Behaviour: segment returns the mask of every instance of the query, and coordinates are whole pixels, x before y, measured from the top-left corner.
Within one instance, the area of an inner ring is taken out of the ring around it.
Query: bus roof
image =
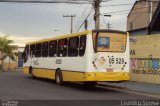
[[[69,37],[73,37],[87,34],[91,34],[93,32],[90,30],[86,30],[88,31],[79,32],[70,34],[62,35],[50,38],[48,38],[44,39],[31,42],[27,43],[28,44],[32,44],[44,42],[55,40],[59,39],[63,39]]]
[[[117,33],[125,34],[127,33],[123,31],[113,30],[100,29],[100,30],[89,30],[81,32],[80,32],[69,34],[57,36],[50,38],[48,38],[44,39],[31,42],[27,43],[27,45],[30,44],[32,44],[44,42],[55,40],[62,39],[69,37],[74,37],[82,35],[91,34],[92,34],[92,31],[95,32],[104,32]]]
[[[93,32],[104,32],[113,33],[117,33],[126,34],[126,31],[115,30],[105,29],[101,29],[97,30],[93,30]]]

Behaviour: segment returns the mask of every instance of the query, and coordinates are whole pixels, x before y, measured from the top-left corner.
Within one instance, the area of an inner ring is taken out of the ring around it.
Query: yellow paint
[[[127,72],[74,72],[68,71],[64,71],[62,72],[63,76],[63,81],[124,81],[129,80],[129,73]],[[37,77],[52,79],[55,79],[55,72],[54,70],[42,69],[33,69],[33,75]],[[25,74],[29,74],[29,68],[23,68],[24,75]]]
[[[159,44],[160,40],[160,34],[156,34],[158,35],[152,35],[138,36],[130,37],[136,41],[134,42],[130,42],[130,48],[131,50],[135,50],[136,54],[135,55],[131,55],[131,58],[149,58],[150,55],[152,55],[152,58],[160,58],[159,53],[160,55],[160,42]]]
[[[51,79],[55,79],[55,70],[43,69],[41,69],[33,68],[33,75],[37,77],[46,78]],[[24,67],[23,69],[23,73],[29,75],[29,68],[28,67]]]
[[[146,35],[136,36],[130,37],[135,41],[131,42],[130,43],[130,50],[134,50],[135,54],[131,54],[131,60],[134,59],[142,59],[142,60],[146,59],[146,61],[147,61],[151,58],[153,58],[160,59],[160,34],[157,34],[153,35]],[[160,75],[146,74],[139,73],[141,74],[138,74],[132,72],[135,70],[140,70],[138,71],[142,72],[142,70],[147,72],[149,70],[155,70],[160,71],[160,69],[152,69],[148,68],[132,67],[131,65],[130,69],[131,79],[132,81],[143,82],[151,83],[160,84]],[[143,62],[140,64],[144,65]],[[145,62],[145,63],[149,63],[147,62]]]
[[[4,70],[8,71],[7,70],[15,71],[16,67],[16,63],[9,63],[11,64],[7,63],[3,63],[4,67],[3,65]]]
[[[127,72],[83,72],[85,73],[75,72],[63,71],[64,81],[122,81],[129,80],[129,73]]]
[[[28,75],[29,73],[29,68],[27,67],[23,67],[23,73]]]
[[[104,33],[99,33],[99,35],[97,36],[102,37],[109,37],[109,47],[102,46],[98,47],[97,48],[98,51],[111,51],[120,52],[124,52],[126,47],[127,33],[125,34],[115,33],[111,33],[105,32],[107,33],[102,32]],[[122,48],[123,45],[123,50]]]
[[[66,81],[85,81],[85,77],[86,79],[85,74],[86,73],[78,72],[64,71],[63,71],[63,80]]]
[[[86,73],[87,78],[86,76],[86,81],[125,81],[129,80],[129,73],[127,72],[90,72]]]
[[[82,35],[91,34],[93,32],[91,31],[88,30],[88,31],[81,32],[69,34],[57,37],[49,38],[45,39],[32,42],[26,44],[31,44],[43,42],[54,40],[63,39],[69,37],[74,37]]]
[[[55,79],[55,71],[54,70],[44,69],[33,69],[33,74],[34,76],[39,77],[51,79]]]

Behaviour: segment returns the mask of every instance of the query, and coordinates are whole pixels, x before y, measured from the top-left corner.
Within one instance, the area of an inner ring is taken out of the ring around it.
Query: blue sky
[[[26,41],[33,40],[40,38],[52,37],[55,35],[59,35],[64,34],[59,31],[62,31],[66,33],[70,33],[70,18],[63,18],[63,15],[71,14],[75,14],[76,16],[74,19],[74,31],[77,31],[79,27],[84,20],[85,18],[88,14],[89,13],[92,6],[89,4],[78,5],[74,4],[32,4],[12,3],[0,3],[0,32],[3,33],[9,34],[14,41],[18,44],[22,44],[26,42]],[[106,24],[104,24],[110,22],[112,29],[121,30],[125,30],[126,28],[126,22],[129,11],[119,12],[111,14],[110,12],[129,10],[131,9],[135,0],[114,0],[109,2],[103,3],[101,3],[101,14],[106,13],[110,13],[112,16],[110,17],[104,17],[101,15],[101,22],[100,27],[104,29],[105,27],[106,29]],[[94,24],[93,17],[94,12],[92,12],[92,13],[88,20],[89,28],[89,29],[93,29],[94,28]],[[131,5],[113,6],[107,6],[109,5],[113,5],[116,4],[129,4]],[[54,30],[61,30],[56,32]],[[102,7],[105,6],[107,7]]]

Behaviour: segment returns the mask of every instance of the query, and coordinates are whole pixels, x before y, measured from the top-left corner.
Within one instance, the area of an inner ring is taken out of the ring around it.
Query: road
[[[0,99],[3,100],[156,100],[160,99],[159,97],[154,97],[141,94],[135,93],[126,92],[122,90],[111,89],[111,88],[97,86],[97,87],[88,88],[81,84],[75,83],[66,83],[65,85],[61,86],[56,85],[54,81],[53,80],[41,79],[34,79],[30,77],[25,76],[22,72],[18,71],[16,72],[1,72],[0,75]]]

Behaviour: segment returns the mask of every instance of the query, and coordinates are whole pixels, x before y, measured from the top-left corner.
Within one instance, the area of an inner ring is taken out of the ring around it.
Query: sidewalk
[[[138,82],[128,81],[126,82],[116,83],[102,82],[100,84],[111,86],[125,88],[132,90],[145,92],[149,93],[158,94],[160,95],[160,84],[156,84],[146,83]]]

